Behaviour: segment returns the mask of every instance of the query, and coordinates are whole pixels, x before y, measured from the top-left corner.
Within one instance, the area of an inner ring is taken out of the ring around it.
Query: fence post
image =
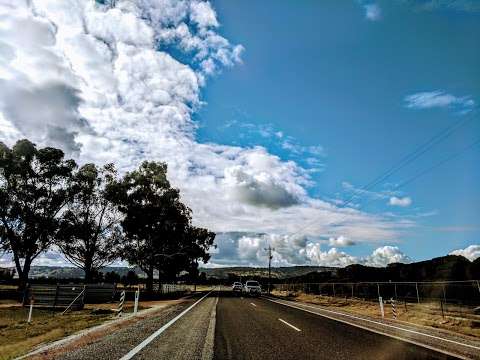
[[[478,290],[479,290],[479,294],[480,292],[480,282],[477,280],[476,282]]]
[[[336,297],[335,288],[335,283],[331,284],[333,285],[333,297]]]
[[[383,300],[381,296],[379,296],[379,302],[380,308],[382,319],[384,318],[384,311]]]
[[[134,315],[136,315],[138,310],[139,295],[140,291],[139,286],[135,292],[135,296],[134,309]]]
[[[56,285],[55,296],[54,301],[53,308],[52,312],[54,313],[55,311],[58,298],[59,285],[58,284]]]
[[[419,296],[418,285],[417,281],[415,284],[416,288],[417,302],[418,303],[420,303]]]
[[[444,301],[440,300],[441,310],[442,314],[442,318],[445,318],[444,313],[443,302]]]
[[[397,299],[397,284],[395,283],[394,285],[395,299],[396,301]]]
[[[32,314],[33,310],[33,306],[34,300],[32,295],[32,298],[30,300],[30,305],[28,319],[27,321],[29,325],[31,322]]]
[[[352,282],[352,300],[354,296],[354,285]]]
[[[381,297],[380,291],[380,287],[379,283],[377,283],[377,287],[378,297]]]

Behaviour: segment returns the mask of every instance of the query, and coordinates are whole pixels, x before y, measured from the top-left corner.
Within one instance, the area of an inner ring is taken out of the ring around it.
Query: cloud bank
[[[450,253],[450,255],[458,255],[463,256],[471,261],[473,261],[480,257],[480,245],[471,245],[467,247],[468,248],[455,250]]]
[[[311,183],[308,172],[294,161],[284,161],[260,146],[244,147],[198,142],[192,114],[202,106],[201,91],[210,76],[241,62],[242,46],[233,44],[219,34],[220,23],[210,2],[197,0],[124,0],[99,2],[79,0],[0,0],[0,140],[11,146],[18,138],[28,137],[40,146],[51,145],[60,147],[80,162],[114,162],[121,172],[128,171],[146,159],[168,162],[170,182],[181,189],[184,201],[193,209],[195,223],[228,235],[234,242],[243,237],[241,254],[232,253],[231,262],[239,255],[242,262],[251,259],[257,242],[245,236],[251,233],[263,233],[276,240],[278,248],[285,249],[283,261],[294,264],[309,260],[325,263],[342,255],[334,249],[329,256],[318,249],[322,239],[345,237],[352,242],[385,243],[398,238],[402,232],[415,225],[412,221],[371,214],[349,208],[341,208],[330,202],[310,197],[307,190]],[[320,156],[324,151],[321,147],[301,149]],[[298,232],[306,224],[298,239],[286,235]]]

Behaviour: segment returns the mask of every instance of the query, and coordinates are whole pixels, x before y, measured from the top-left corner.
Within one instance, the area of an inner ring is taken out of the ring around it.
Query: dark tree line
[[[182,271],[194,276],[198,275],[198,261],[208,262],[209,258],[208,250],[213,244],[215,234],[209,230],[192,226],[192,211],[181,202],[179,190],[172,187],[167,178],[167,164],[145,161],[137,169],[119,177],[112,163],[99,168],[96,164],[88,164],[78,167],[74,160],[65,160],[63,150],[50,147],[39,149],[28,140],[20,140],[11,148],[0,142],[0,250],[12,253],[21,288],[26,285],[32,261],[40,254],[55,246],[62,252],[67,260],[84,271],[86,283],[92,281],[100,269],[117,259],[127,260],[129,264],[139,266],[147,275],[147,288],[152,290],[154,271],[158,270],[160,281],[174,281]]]

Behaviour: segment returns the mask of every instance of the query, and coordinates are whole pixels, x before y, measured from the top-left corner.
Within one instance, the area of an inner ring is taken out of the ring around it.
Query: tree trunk
[[[93,282],[93,273],[91,267],[85,267],[84,269],[85,277],[84,275],[85,284],[88,284]]]
[[[146,290],[151,293],[152,291],[153,293],[153,286],[154,268],[152,264],[149,267],[148,271],[146,271],[147,276],[146,283]]]
[[[19,290],[24,291],[28,283],[29,274],[31,263],[31,262],[30,258],[25,258],[23,269],[22,270],[20,265],[17,266],[17,270],[19,278]]]
[[[85,284],[91,283],[93,280],[93,275],[92,262],[88,260],[90,259],[85,259],[84,266],[83,271],[84,269],[85,277]]]

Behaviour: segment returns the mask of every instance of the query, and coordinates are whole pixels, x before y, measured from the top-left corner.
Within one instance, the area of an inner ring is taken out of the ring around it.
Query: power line
[[[461,149],[461,150],[442,160],[424,170],[421,171],[407,180],[399,184],[395,189],[398,189],[407,185],[414,181],[433,170],[448,162],[457,158],[462,155],[462,154],[475,147],[476,145],[480,145],[480,138],[477,140]]]
[[[473,119],[473,115],[472,117],[466,118],[461,121],[448,126],[411,152],[402,158],[394,165],[382,174],[378,176],[356,192],[368,191],[387,179],[395,173],[414,161],[433,147],[446,139]],[[346,207],[354,200],[356,195],[354,194],[340,207]]]
[[[357,193],[363,191],[369,191],[377,185],[386,180],[394,174],[415,160],[435,146],[445,140],[458,130],[475,118],[471,116],[453,124],[447,127],[429,139],[414,150],[402,158],[394,165],[382,174],[378,176],[364,186],[360,189],[353,191]],[[312,226],[316,220],[313,221],[289,235],[291,237]],[[355,193],[345,202],[338,207],[343,208],[349,205],[356,197]]]

